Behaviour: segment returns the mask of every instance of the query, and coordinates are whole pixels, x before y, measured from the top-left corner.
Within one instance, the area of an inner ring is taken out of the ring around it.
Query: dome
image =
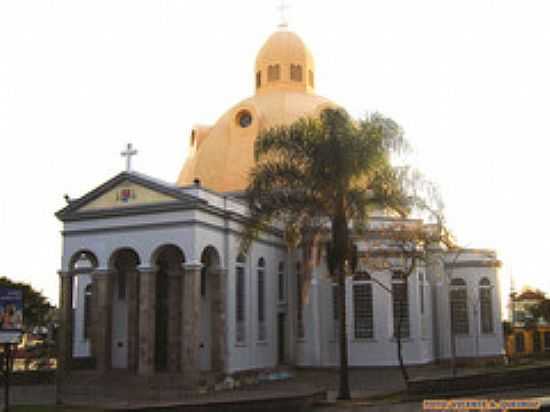
[[[263,93],[275,88],[280,89],[310,92],[314,92],[315,70],[314,60],[311,53],[305,44],[299,36],[292,32],[287,30],[279,30],[270,36],[257,55],[255,67],[256,83],[256,93]]]
[[[256,94],[232,107],[212,127],[198,126],[192,130],[188,156],[176,183],[180,186],[188,186],[198,179],[203,187],[220,192],[237,192],[244,191],[248,184],[249,172],[254,165],[254,146],[256,138],[261,131],[275,126],[288,125],[304,116],[318,116],[323,109],[337,106],[329,100],[314,94],[314,66],[313,57],[301,39],[295,34],[286,30],[280,30],[273,34],[266,42],[258,54],[256,61]]]

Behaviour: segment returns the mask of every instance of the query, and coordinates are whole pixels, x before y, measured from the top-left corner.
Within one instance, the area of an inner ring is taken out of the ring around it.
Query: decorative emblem
[[[117,192],[116,196],[116,200],[124,203],[128,203],[131,200],[137,199],[136,198],[135,190],[131,188],[122,188]]]

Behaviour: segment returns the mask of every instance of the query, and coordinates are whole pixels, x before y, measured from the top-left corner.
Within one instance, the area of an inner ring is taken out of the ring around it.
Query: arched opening
[[[68,305],[67,320],[69,333],[71,334],[71,355],[75,358],[88,358],[92,356],[92,342],[91,326],[92,322],[90,318],[93,292],[92,283],[92,272],[98,267],[98,261],[96,256],[91,251],[83,250],[74,254],[71,258],[69,264],[69,269],[72,275],[66,281],[70,283],[68,286],[67,301]]]
[[[140,263],[139,255],[133,250],[128,248],[123,248],[114,252],[110,259],[109,265],[111,270],[110,282],[111,322],[111,365],[113,369],[134,369],[137,365],[137,342],[136,337],[138,326],[137,322],[138,304],[138,288],[139,276],[137,268]]]
[[[450,294],[451,316],[451,327],[454,334],[460,334],[464,335],[469,333],[469,326],[467,285],[463,278],[453,278],[450,283]]]
[[[200,327],[199,362],[201,370],[223,370],[223,355],[225,343],[224,337],[225,317],[225,279],[222,278],[223,274],[220,270],[220,257],[218,251],[212,246],[207,246],[203,251],[201,255],[201,261],[202,265],[200,283]]]
[[[157,267],[157,272],[155,278],[155,293],[154,364],[156,371],[175,371],[179,369],[181,364],[181,312],[179,303],[182,298],[182,283],[183,265],[185,258],[183,251],[175,245],[167,245],[158,249],[154,256],[154,261]]]

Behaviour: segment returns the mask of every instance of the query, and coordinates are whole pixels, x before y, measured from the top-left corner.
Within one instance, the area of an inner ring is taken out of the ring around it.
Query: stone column
[[[96,370],[99,372],[105,372],[111,368],[111,346],[112,302],[112,272],[105,270],[99,270],[92,273],[93,283],[93,298],[94,302],[93,309],[93,341],[92,346],[96,361]]]
[[[212,370],[218,372],[225,372],[227,353],[226,304],[226,296],[227,292],[226,288],[227,270],[219,267],[212,269],[209,274],[209,279],[212,285],[210,298],[211,300],[211,349],[212,356],[211,358]]]
[[[139,324],[138,328],[139,344],[139,350],[138,371],[139,375],[150,375],[154,374],[155,368],[154,364],[155,342],[155,316],[156,276],[156,268],[144,268],[140,270],[139,279]]]
[[[139,272],[136,270],[132,270],[127,273],[127,291],[128,313],[128,371],[137,372],[138,368],[138,349],[139,311]]]
[[[202,264],[197,262],[195,263],[184,264],[185,272],[183,279],[182,302],[182,364],[182,371],[191,383],[197,379],[199,374],[199,355],[200,333],[200,279]]]
[[[184,272],[182,267],[172,269],[167,273],[168,277],[168,372],[174,372],[181,371],[182,323],[181,316],[182,306],[180,302],[182,298],[182,284]]]
[[[64,374],[69,372],[71,366],[73,346],[73,291],[73,274],[70,272],[63,272],[59,271],[60,281],[60,292],[59,296],[60,300],[61,318],[59,348],[59,372]]]

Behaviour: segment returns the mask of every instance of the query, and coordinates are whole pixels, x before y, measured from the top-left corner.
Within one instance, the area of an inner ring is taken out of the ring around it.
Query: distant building
[[[550,352],[550,323],[541,317],[535,318],[532,312],[533,308],[541,304],[547,299],[543,291],[528,288],[519,293],[513,292],[510,295],[509,312],[509,318],[511,322],[511,328],[510,332],[506,338],[506,352],[508,356],[514,357],[518,357],[546,352]]]

